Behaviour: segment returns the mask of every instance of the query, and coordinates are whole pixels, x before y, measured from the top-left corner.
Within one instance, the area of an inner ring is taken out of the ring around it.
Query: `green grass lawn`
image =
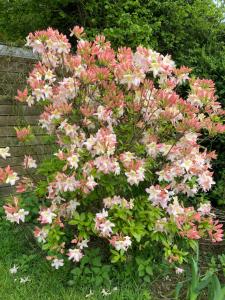
[[[118,290],[113,292],[111,295],[103,297],[101,294],[101,289],[93,288],[94,296],[88,298],[84,297],[89,293],[90,287],[88,282],[82,282],[77,286],[70,287],[67,285],[68,273],[53,269],[44,257],[44,255],[39,249],[38,251],[36,245],[25,228],[17,227],[0,220],[0,239],[1,243],[0,252],[0,300],[75,300],[92,299],[99,300],[103,299],[122,300],[137,300],[152,299],[146,286],[141,286],[133,280],[129,282],[124,282],[122,281],[117,283]],[[14,264],[18,265],[20,268],[16,274],[12,275],[9,270]],[[20,278],[29,276],[30,281],[23,284],[20,282]],[[111,287],[105,286],[106,290],[111,289],[115,286],[115,282]]]
[[[1,243],[0,252],[0,300],[84,300],[88,299],[93,300],[152,300],[173,299],[175,289],[177,282],[182,281],[181,277],[174,277],[174,273],[160,274],[152,279],[150,283],[141,283],[133,272],[128,274],[124,271],[129,269],[128,265],[124,264],[124,268],[119,272],[116,267],[116,272],[112,273],[112,280],[109,285],[107,282],[98,288],[94,279],[94,283],[88,282],[87,278],[79,279],[72,287],[68,285],[71,275],[69,265],[65,266],[61,269],[55,270],[45,258],[45,253],[41,251],[28,228],[24,226],[13,225],[0,218],[0,239]],[[11,274],[9,270],[15,265],[19,266],[17,274]],[[186,289],[182,289],[182,293],[178,299],[186,299]],[[103,296],[101,292],[103,288],[108,291],[113,292],[107,296]],[[30,281],[21,284],[20,279],[28,276]],[[85,297],[90,293],[90,289],[94,294],[90,297]],[[114,287],[118,287],[116,291],[112,291]],[[198,299],[207,299],[204,297]],[[203,263],[206,259],[204,256]]]

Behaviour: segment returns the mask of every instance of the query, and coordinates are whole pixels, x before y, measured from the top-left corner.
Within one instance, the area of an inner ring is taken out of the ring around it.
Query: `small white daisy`
[[[103,296],[107,296],[111,295],[111,292],[107,291],[104,289],[103,288],[101,292]]]
[[[12,274],[16,274],[19,268],[19,267],[14,264],[12,268],[9,269],[9,272]]]
[[[90,290],[88,295],[87,293],[85,296],[85,298],[89,298],[93,296],[95,294],[91,291],[93,290]]]
[[[28,276],[23,278],[21,276],[20,280],[20,283],[23,284],[24,284],[30,281],[29,277]]]

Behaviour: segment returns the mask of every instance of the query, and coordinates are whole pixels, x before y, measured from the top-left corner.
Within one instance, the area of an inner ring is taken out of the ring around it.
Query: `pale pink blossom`
[[[37,168],[36,160],[34,160],[31,156],[27,156],[25,155],[23,163],[23,165],[25,169],[30,168]]]
[[[73,199],[75,200],[70,200],[67,207],[67,211],[70,213],[72,213],[77,210],[77,208],[80,204],[77,200]]]
[[[113,236],[110,241],[110,243],[114,246],[117,251],[124,250],[122,251],[127,251],[128,249],[131,245],[132,244],[131,239],[129,236],[123,236],[125,237],[117,236]]]
[[[111,236],[112,232],[113,234],[113,229],[111,228],[115,227],[115,224],[108,220],[107,220],[103,222],[99,225],[99,231],[100,231],[102,236],[107,237]]]
[[[114,173],[115,175],[119,175],[121,170],[119,164],[115,158],[111,157],[104,156],[100,156],[96,158],[95,157],[94,164],[97,169],[105,174]]]
[[[130,201],[127,201],[126,199],[119,196],[115,196],[113,197],[108,197],[103,199],[104,207],[109,208],[113,208],[114,205],[127,208],[128,209],[132,209],[134,206],[134,202],[132,198]]]
[[[90,191],[94,190],[94,188],[98,185],[96,181],[95,183],[94,177],[91,175],[92,176],[88,176],[87,179],[86,185],[87,187]]]
[[[46,241],[46,239],[48,235],[49,231],[48,229],[43,227],[44,228],[35,227],[34,234],[34,236],[38,239],[36,240],[40,243],[45,243]]]
[[[172,192],[170,192],[166,189],[163,189],[159,186],[151,186],[150,188],[146,189],[146,191],[149,195],[148,199],[151,201],[154,206],[160,205],[162,208],[166,208],[170,199],[171,194],[172,196]]]
[[[78,248],[82,250],[83,249],[88,247],[88,244],[89,240],[87,239],[85,239],[77,243],[77,246],[80,247]]]
[[[67,160],[69,163],[70,167],[76,169],[78,168],[79,156],[78,154],[73,154],[67,158]]]
[[[73,249],[69,249],[69,251],[67,255],[69,256],[69,260],[72,260],[74,262],[78,262],[82,259],[83,255],[83,254],[80,249],[76,249],[77,248]]]
[[[183,273],[184,271],[184,269],[178,267],[176,267],[175,271],[177,275],[178,273],[178,275]]]
[[[20,221],[24,223],[25,222],[25,218],[29,213],[29,212],[23,209],[19,209],[18,211],[11,213],[8,211],[6,211],[6,219],[10,221],[12,223],[18,223],[19,225]]]
[[[40,210],[40,215],[39,219],[42,225],[43,224],[50,224],[54,221],[53,220],[57,215],[53,212],[51,212],[53,211],[49,208],[45,209],[44,208],[41,212]]]
[[[140,183],[138,182],[144,181],[145,177],[145,169],[141,167],[140,168],[136,170],[132,170],[125,172],[126,177],[127,175],[127,180],[130,185],[137,185]]]
[[[184,208],[179,204],[178,199],[177,197],[173,197],[173,203],[169,204],[168,209],[167,207],[167,211],[170,215],[175,217],[179,215],[184,213]]]
[[[7,178],[5,182],[10,184],[11,186],[15,185],[16,181],[20,180],[19,179],[19,177],[18,177],[16,172],[11,172],[13,173],[8,174]]]
[[[203,215],[209,215],[211,212],[211,207],[212,209],[211,204],[212,203],[208,202],[206,203],[201,203],[198,209],[198,212],[202,213],[200,214]]]
[[[155,227],[155,231],[158,232],[165,232],[167,231],[165,227],[165,225],[166,225],[168,221],[167,218],[160,218],[162,219],[158,219],[156,222]]]
[[[205,192],[209,190],[214,183],[215,185],[215,181],[213,180],[211,175],[210,172],[207,172],[200,174],[197,181],[198,181],[198,182],[201,187]]]

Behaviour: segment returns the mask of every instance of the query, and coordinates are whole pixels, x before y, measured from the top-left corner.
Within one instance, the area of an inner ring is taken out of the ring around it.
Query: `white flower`
[[[58,269],[64,265],[64,260],[62,259],[58,259],[56,258],[52,261],[51,266],[54,267],[56,269]]]
[[[203,215],[209,215],[211,210],[211,203],[209,202],[205,203],[201,203],[199,209],[198,207],[198,212],[200,212],[202,216]]]
[[[134,199],[131,199],[129,203],[125,198],[121,198],[120,196],[116,196],[115,194],[115,196],[111,198],[111,197],[104,198],[103,201],[105,207],[107,208],[111,208],[116,205],[127,208],[128,209],[132,209],[134,206]]]
[[[34,97],[32,97],[31,95],[27,97],[26,101],[29,107],[31,107],[34,103]]]
[[[165,189],[161,189],[161,187],[157,186],[150,186],[150,187],[146,189],[146,191],[149,195],[148,199],[151,201],[154,206],[162,205],[161,206],[162,208],[166,208],[167,206],[168,201],[170,200],[170,196],[172,193]]]
[[[9,153],[9,147],[5,147],[7,148],[0,148],[0,156],[4,159],[5,159],[10,156],[12,155]]]
[[[146,147],[148,155],[154,157],[152,158],[156,158],[156,157],[159,152],[158,147],[157,149],[157,144],[155,142],[151,142],[151,143],[146,145]]]
[[[107,296],[111,295],[111,292],[107,291],[104,289],[103,288],[101,292],[103,296]]]
[[[116,227],[114,226],[116,225],[108,220],[106,220],[106,221],[102,223],[99,225],[102,236],[107,237],[105,236],[110,236],[113,231],[112,232],[112,227]]]
[[[25,222],[25,216],[29,214],[29,212],[24,210],[25,209],[19,209],[19,211],[18,212],[10,213],[6,212],[6,219],[10,221],[12,223],[16,222],[17,223],[19,224],[20,221]]]
[[[89,151],[92,150],[93,147],[96,142],[96,138],[92,135],[86,140],[88,141],[84,142],[84,144]]]
[[[71,191],[71,192],[76,190],[79,186],[79,181],[76,181],[74,177],[75,176],[71,176],[66,178],[65,179],[62,186],[62,191],[67,192],[67,191]]]
[[[101,213],[97,213],[96,216],[97,219],[100,220],[105,218],[108,217],[108,213],[104,208]]]
[[[45,80],[49,80],[51,82],[55,81],[55,76],[52,71],[53,70],[48,69],[45,74]]]
[[[94,293],[90,290],[89,294],[87,294],[86,293],[85,298],[88,298],[94,295]]]
[[[67,162],[68,161],[71,168],[75,168],[76,169],[78,168],[79,156],[78,154],[73,154],[73,155],[67,158]]]
[[[31,156],[27,156],[25,155],[23,164],[24,168],[37,168],[37,166],[36,162]]]
[[[46,98],[51,98],[52,94],[52,87],[48,85],[45,85],[42,92],[43,92]]]
[[[82,251],[83,248],[87,248],[88,246],[88,244],[86,244],[90,241],[86,239],[84,240],[80,242],[79,241],[77,245]]]
[[[80,249],[69,249],[68,256],[69,256],[69,260],[73,260],[73,262],[78,262],[82,259],[83,255],[83,254]]]
[[[167,212],[171,215],[175,217],[179,215],[179,214],[183,214],[184,212],[184,208],[179,204],[177,196],[175,197],[173,197],[173,204],[170,204],[168,208],[167,207]]]
[[[91,175],[92,176],[88,176],[86,186],[89,188],[87,189],[93,190],[94,190],[94,189],[97,184],[95,181],[93,176]]]
[[[15,183],[18,179],[19,181],[19,177],[18,177],[16,172],[11,173],[13,174],[8,175],[7,180],[6,178],[6,183],[8,183],[12,186],[16,184]]]
[[[30,281],[30,280],[28,276],[23,278],[21,276],[20,281],[21,284],[25,284],[25,283]]]
[[[205,172],[205,173],[200,174],[197,181],[198,181],[199,184],[205,192],[209,190],[214,183],[215,185],[215,181],[213,181],[212,176],[208,174],[210,173]]]
[[[19,267],[14,264],[12,268],[9,269],[9,272],[12,274],[16,274],[19,268]]]
[[[172,145],[168,144],[161,144],[161,145],[159,149],[159,150],[162,154],[163,155],[167,155],[171,149]]]
[[[165,226],[167,223],[167,219],[165,218],[160,218],[162,219],[158,219],[155,224],[155,232],[166,232]]]
[[[132,243],[130,238],[129,236],[125,236],[125,238],[124,239],[115,241],[115,244],[114,245],[116,250],[118,251],[122,250],[127,251],[129,247],[130,247]]]
[[[193,164],[192,160],[188,159],[184,159],[182,163],[181,162],[181,167],[182,167],[187,171],[191,170],[190,169],[193,165]]]
[[[36,97],[37,102],[39,102],[42,98],[43,100],[44,96],[42,90],[38,88],[37,88],[33,90],[32,94],[35,98]]]
[[[34,234],[37,239],[38,242],[41,243],[45,243],[46,241],[46,239],[48,235],[49,231],[48,229],[43,227],[43,228],[40,229],[38,228],[35,229]]]
[[[80,204],[80,203],[75,200],[71,200],[70,199],[69,204],[67,208],[68,212],[72,212],[71,213],[75,211]]]
[[[19,223],[19,221],[17,213],[10,213],[6,212],[6,219],[12,223],[17,222],[15,223]]]
[[[130,185],[135,185],[133,184],[138,185],[139,183],[139,182],[144,180],[145,176],[144,177],[145,169],[142,167],[140,167],[136,170],[131,170],[127,172],[125,172],[126,177],[127,175],[127,180]]]
[[[22,220],[20,221],[25,222],[25,216],[29,214],[29,211],[25,211],[24,209],[19,209],[18,213],[17,213],[19,220]]]
[[[40,216],[39,219],[41,222],[42,223],[46,223],[51,224],[53,219],[57,216],[56,214],[52,212],[50,208],[47,208],[47,209],[40,212]]]
[[[61,203],[66,201],[64,198],[58,195],[55,197],[54,198],[52,201],[52,203],[56,205],[61,204]]]
[[[178,267],[177,266],[175,270],[176,274],[182,274],[184,271],[184,269]]]

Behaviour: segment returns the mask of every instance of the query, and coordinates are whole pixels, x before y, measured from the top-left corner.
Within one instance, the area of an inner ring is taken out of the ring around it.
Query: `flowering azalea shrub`
[[[134,52],[129,48],[119,48],[117,52],[112,49],[109,42],[102,36],[97,36],[94,41],[88,41],[82,28],[76,26],[71,32],[77,39],[77,52],[73,53],[67,37],[52,29],[31,33],[27,39],[27,45],[40,55],[41,60],[34,68],[27,81],[28,85],[24,91],[19,91],[16,100],[25,103],[29,106],[40,105],[43,109],[39,122],[40,126],[45,129],[48,135],[54,136],[58,149],[50,159],[45,161],[39,166],[31,156],[25,156],[23,165],[25,169],[36,168],[42,178],[37,182],[32,178],[24,177],[18,178],[17,174],[9,167],[0,170],[0,183],[16,184],[18,195],[10,199],[4,206],[6,217],[9,221],[19,223],[27,221],[33,225],[35,236],[47,254],[52,266],[57,269],[63,266],[66,258],[75,263],[80,261],[85,254],[85,247],[95,247],[97,241],[102,240],[105,249],[110,249],[112,262],[125,261],[126,252],[134,250],[138,252],[155,248],[154,253],[178,268],[188,257],[188,250],[194,247],[194,241],[203,238],[210,238],[213,243],[221,241],[223,236],[222,225],[216,220],[209,203],[201,203],[199,194],[208,191],[215,182],[212,177],[211,160],[216,158],[216,154],[201,146],[201,136],[206,133],[212,136],[225,131],[225,126],[221,124],[224,113],[216,99],[214,84],[211,80],[190,77],[191,70],[186,67],[177,68],[171,57],[140,46]],[[31,135],[30,128],[17,129],[17,135],[20,142],[25,142]],[[38,197],[36,203],[25,199],[23,195],[29,192],[35,193]],[[9,155],[10,148],[0,149],[0,154],[5,160]]]

